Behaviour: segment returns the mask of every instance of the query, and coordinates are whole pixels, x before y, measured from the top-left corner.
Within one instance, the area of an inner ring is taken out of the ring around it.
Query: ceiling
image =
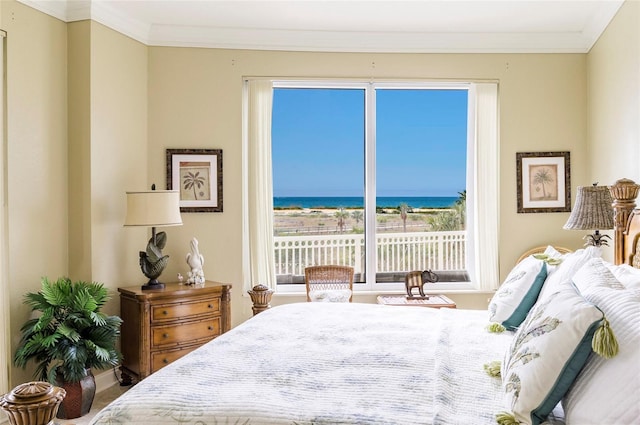
[[[285,0],[281,1],[259,0],[18,0],[66,22],[92,19],[150,46],[174,46],[274,50],[364,52],[469,53],[584,53],[588,52],[622,4],[624,0],[407,0]]]

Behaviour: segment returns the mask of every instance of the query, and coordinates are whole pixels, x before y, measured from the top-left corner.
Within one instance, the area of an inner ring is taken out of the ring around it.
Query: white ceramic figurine
[[[195,238],[193,238],[190,243],[191,248],[191,252],[186,254],[186,261],[189,266],[191,270],[188,274],[189,277],[187,281],[188,284],[201,284],[205,281],[203,269],[204,261],[204,257],[199,253],[198,244],[198,240]]]

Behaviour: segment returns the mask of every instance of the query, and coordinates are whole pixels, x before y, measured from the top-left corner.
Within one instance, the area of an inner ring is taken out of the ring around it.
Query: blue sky
[[[272,143],[274,196],[364,196],[364,90],[352,89],[274,89]],[[465,189],[466,171],[467,94],[466,90],[393,90],[383,89],[376,92],[377,122],[376,171],[377,196],[456,196]]]

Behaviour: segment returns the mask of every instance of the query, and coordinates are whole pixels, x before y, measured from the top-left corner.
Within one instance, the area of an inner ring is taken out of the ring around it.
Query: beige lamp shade
[[[173,226],[182,225],[179,204],[179,191],[174,191],[150,190],[151,191],[126,192],[127,198],[127,211],[124,226],[143,226],[150,227]]]
[[[593,186],[581,186],[577,188],[577,192],[575,204],[570,216],[563,228],[569,230],[589,230],[612,229],[614,226],[612,199],[608,186]]]

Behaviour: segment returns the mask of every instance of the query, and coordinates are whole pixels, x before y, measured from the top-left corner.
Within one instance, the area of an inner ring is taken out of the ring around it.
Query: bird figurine
[[[199,284],[204,283],[205,280],[203,270],[204,261],[204,257],[200,254],[198,246],[198,241],[195,237],[190,241],[191,252],[186,254],[186,261],[189,266],[191,270],[188,274],[189,278],[186,283],[193,284]]]

